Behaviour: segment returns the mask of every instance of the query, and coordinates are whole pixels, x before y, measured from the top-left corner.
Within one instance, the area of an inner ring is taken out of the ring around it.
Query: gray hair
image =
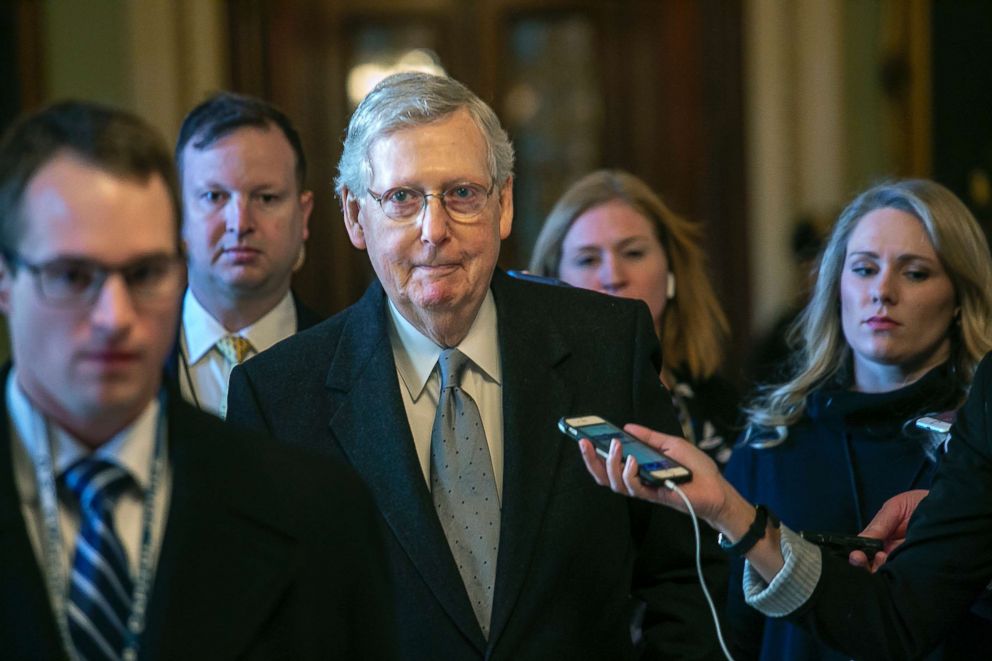
[[[449,77],[416,72],[393,74],[381,81],[364,99],[352,115],[347,130],[335,184],[336,192],[340,198],[345,188],[353,192],[364,191],[372,181],[370,151],[375,141],[403,129],[425,125],[442,119],[463,108],[467,111],[482,133],[487,147],[487,161],[493,185],[501,185],[512,177],[514,157],[513,147],[493,110],[475,94],[461,83]]]

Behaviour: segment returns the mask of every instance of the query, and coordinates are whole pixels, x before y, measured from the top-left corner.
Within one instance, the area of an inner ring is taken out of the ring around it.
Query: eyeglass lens
[[[389,217],[396,220],[408,220],[419,214],[425,207],[429,197],[438,197],[448,214],[458,220],[467,220],[476,217],[486,205],[490,191],[477,184],[457,184],[439,194],[429,193],[410,188],[400,187],[387,190],[378,199],[382,211]]]
[[[174,277],[178,271],[175,256],[155,255],[114,269],[88,260],[72,259],[58,259],[35,267],[42,294],[45,298],[54,302],[88,302],[95,299],[109,275],[116,272],[121,274],[129,291],[134,297],[147,300],[173,294],[178,278]]]

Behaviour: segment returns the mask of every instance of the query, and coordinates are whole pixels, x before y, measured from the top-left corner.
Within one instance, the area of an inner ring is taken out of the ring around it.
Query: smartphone
[[[875,553],[882,551],[884,547],[883,541],[878,539],[854,535],[805,531],[800,531],[799,535],[804,539],[818,545],[831,552],[846,557],[851,551],[858,550],[863,551],[869,559],[873,558]]]
[[[565,287],[570,287],[570,285],[559,279],[551,277],[538,275],[518,270],[508,270],[507,274],[514,278],[526,281]]]
[[[956,418],[956,410],[932,414],[918,418],[915,423],[916,427],[928,431],[945,434],[949,432]]]
[[[585,438],[591,442],[599,454],[605,458],[609,452],[611,441],[615,438],[620,440],[623,460],[632,455],[639,464],[639,476],[643,483],[652,486],[662,486],[667,479],[677,484],[691,480],[691,471],[685,467],[650,447],[615,425],[598,416],[591,416],[564,417],[559,420],[558,427],[562,433],[577,441]]]

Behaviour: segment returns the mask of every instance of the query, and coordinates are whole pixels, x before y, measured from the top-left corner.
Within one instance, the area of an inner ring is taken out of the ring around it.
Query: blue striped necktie
[[[94,659],[120,659],[124,647],[127,623],[132,603],[133,586],[125,550],[115,531],[112,517],[114,503],[128,485],[133,484],[131,476],[119,466],[101,459],[86,458],[73,465],[63,475],[64,483],[79,501],[80,525],[70,577],[67,605],[67,616],[70,635],[78,655],[90,661]]]

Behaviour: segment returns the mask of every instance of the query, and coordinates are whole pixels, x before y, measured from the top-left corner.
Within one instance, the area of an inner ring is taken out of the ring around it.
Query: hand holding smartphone
[[[613,439],[618,439],[621,444],[622,456],[625,461],[628,456],[633,456],[638,464],[640,480],[648,486],[663,486],[668,479],[677,484],[689,481],[692,475],[690,470],[642,442],[633,436],[599,416],[562,417],[558,423],[559,431],[576,441],[587,439],[592,443],[598,453],[605,458],[608,454]]]
[[[853,535],[807,531],[800,531],[799,535],[804,539],[818,545],[831,552],[846,558],[852,551],[859,550],[865,553],[870,562],[876,553],[883,551],[884,547],[883,541],[875,538]]]

